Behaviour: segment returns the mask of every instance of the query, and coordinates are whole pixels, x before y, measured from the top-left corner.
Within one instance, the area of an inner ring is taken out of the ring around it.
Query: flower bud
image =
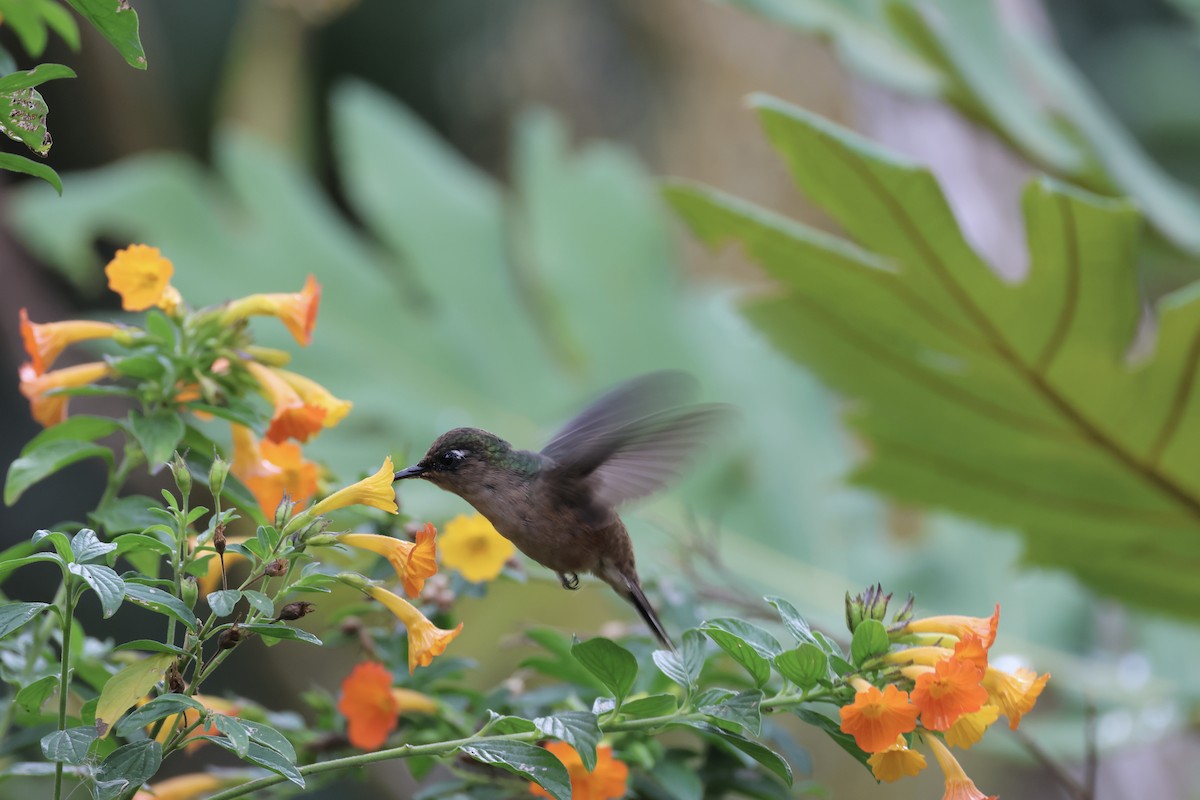
[[[339,540],[335,534],[322,533],[311,534],[304,540],[307,545],[318,546],[324,546],[337,544]]]
[[[209,486],[211,491],[214,496],[218,496],[222,493],[224,486],[230,467],[230,463],[224,460],[219,453],[214,452],[214,459],[209,474]]]
[[[236,647],[242,638],[242,633],[236,625],[235,626],[222,632],[218,637],[218,650],[227,650]]]
[[[286,574],[288,567],[288,561],[282,557],[267,564],[264,568],[264,573],[269,577],[280,577]]]
[[[277,507],[275,512],[274,525],[277,530],[282,530],[286,531],[286,524],[291,516],[295,503],[285,491],[281,501]]]
[[[277,620],[291,621],[303,617],[315,609],[315,605],[309,602],[301,601],[286,604],[280,611]]]
[[[181,694],[186,691],[186,684],[178,668],[177,663],[173,663],[171,668],[167,676],[167,687],[170,692]]]
[[[190,495],[190,491],[192,484],[192,477],[184,458],[176,451],[170,464],[170,468],[176,484],[184,500]]]
[[[853,633],[862,621],[870,619],[882,622],[886,616],[887,608],[892,595],[883,593],[881,585],[877,584],[867,588],[865,592],[853,597],[847,591],[845,599],[846,620],[849,631]]]
[[[224,533],[225,529],[225,525],[219,523],[215,528],[212,542],[215,552],[222,557],[225,552],[227,544],[227,538]]]
[[[370,581],[358,573],[346,572],[336,574],[336,579],[353,588],[364,591],[373,584]]]
[[[190,609],[194,608],[198,598],[198,585],[195,577],[189,576],[181,583],[181,601]]]

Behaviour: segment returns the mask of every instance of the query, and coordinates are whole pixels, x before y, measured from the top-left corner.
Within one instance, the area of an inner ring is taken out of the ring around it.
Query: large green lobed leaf
[[[1065,567],[1098,590],[1147,606],[1196,617],[1200,590],[1194,575],[1200,552],[1200,411],[1195,400],[1200,343],[1200,293],[1195,286],[1163,300],[1152,356],[1129,359],[1140,313],[1133,263],[1141,219],[1127,202],[1093,196],[1046,180],[1033,181],[1023,197],[1032,265],[1025,281],[1006,283],[970,248],[931,173],[809,113],[761,95],[754,100],[768,135],[806,194],[840,223],[855,243],[831,237],[710,189],[677,184],[667,196],[698,236],[712,247],[736,241],[778,282],[778,291],[748,302],[745,314],[781,349],[857,400],[849,421],[870,442],[870,456],[854,475],[856,481],[909,502],[942,507],[1022,531],[1030,562]]]

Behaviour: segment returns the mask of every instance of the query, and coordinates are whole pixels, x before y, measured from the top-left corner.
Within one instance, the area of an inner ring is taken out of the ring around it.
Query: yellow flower
[[[908,747],[906,740],[903,736],[898,736],[895,744],[885,750],[872,754],[868,759],[868,763],[876,779],[887,782],[893,782],[905,777],[915,776],[926,767],[926,760],[922,753]]]
[[[509,540],[500,535],[488,520],[478,513],[470,516],[460,515],[445,524],[440,543],[443,564],[457,571],[469,582],[478,583],[493,580],[500,574],[504,565],[514,554],[516,548]]]
[[[190,773],[169,778],[149,785],[147,789],[139,790],[134,796],[133,800],[197,800],[221,789],[235,786],[248,781],[246,773],[225,771],[220,774],[206,773]]]
[[[960,715],[945,733],[945,740],[949,745],[965,749],[969,748],[980,740],[989,726],[993,724],[998,718],[1000,711],[997,705],[987,704],[977,711]]]
[[[26,308],[20,308],[19,313],[20,331],[26,351],[30,358],[33,368],[38,375],[44,374],[66,347],[81,341],[104,338],[114,338],[124,344],[132,343],[132,333],[121,326],[111,323],[86,320],[72,320],[40,324],[30,322]]]
[[[322,288],[310,274],[302,290],[296,293],[282,293],[256,294],[230,302],[222,314],[222,323],[228,325],[254,315],[274,316],[280,319],[298,342],[306,347],[310,342],[318,311]]]
[[[168,283],[173,274],[173,264],[162,256],[158,248],[140,244],[134,244],[123,250],[119,250],[105,268],[109,288],[122,296],[122,309],[129,311],[141,311],[156,305],[171,314],[180,302],[179,293]]]
[[[989,697],[988,702],[999,706],[1003,714],[1008,718],[1011,729],[1016,729],[1022,716],[1032,710],[1050,677],[1048,673],[1039,677],[1035,671],[1022,667],[1010,673],[989,667],[982,681],[982,686],[987,690]]]
[[[253,494],[264,512],[269,518],[273,516],[285,493],[297,503],[307,502],[317,491],[318,468],[315,463],[304,459],[299,445],[291,442],[276,443],[269,440],[258,441],[250,430],[234,423],[231,427],[233,438],[233,457],[230,470]]]
[[[395,469],[389,455],[377,473],[340,490],[322,500],[306,510],[305,515],[309,517],[315,517],[335,510],[353,505],[367,505],[394,514],[398,513],[393,484]]]
[[[366,533],[345,533],[337,536],[338,541],[346,545],[374,552],[387,558],[403,583],[406,595],[416,598],[422,590],[425,579],[433,576],[437,571],[435,532],[433,524],[427,524],[417,535],[415,543],[400,540],[393,537]]]
[[[277,442],[283,442],[290,438],[305,442],[322,429],[327,412],[324,408],[305,402],[293,388],[273,369],[253,361],[243,361],[243,365],[259,385],[260,391],[274,406],[272,418],[266,432],[266,439]]]
[[[326,413],[322,422],[324,427],[329,428],[338,424],[351,410],[353,403],[333,396],[324,386],[302,375],[282,369],[276,369],[275,373],[281,377],[298,395],[305,404],[323,409]]]
[[[93,362],[60,369],[39,375],[31,364],[24,364],[19,369],[21,393],[30,401],[31,413],[34,419],[47,428],[62,422],[67,419],[69,396],[64,394],[48,394],[54,390],[88,385],[112,375],[111,367],[106,362]]]
[[[911,634],[935,634],[962,638],[970,634],[977,636],[985,650],[991,647],[996,637],[1000,614],[1000,607],[997,602],[993,615],[988,618],[982,618],[957,615],[945,615],[912,620],[900,631],[900,635]]]
[[[368,586],[363,590],[368,594],[385,605],[406,627],[408,643],[408,665],[411,674],[417,666],[428,666],[434,657],[442,654],[448,645],[462,630],[462,622],[453,630],[439,629],[415,607],[399,596],[379,586]]]
[[[942,800],[996,800],[995,796],[985,796],[977,787],[943,743],[938,740],[936,736],[929,736],[924,739],[929,745],[944,774],[945,782],[945,792]]]
[[[156,738],[160,743],[165,744],[177,730],[188,727],[200,718],[200,713],[192,708],[182,713],[182,722],[178,713],[165,718]],[[192,697],[209,711],[228,716],[237,716],[241,710],[241,705],[219,697],[203,695],[198,693]],[[190,740],[205,735],[218,735],[215,725],[209,725],[207,729],[198,727],[186,736],[184,740]],[[185,749],[190,752],[205,744],[207,740],[198,739],[188,742]],[[155,723],[146,726],[148,732],[152,731]]]

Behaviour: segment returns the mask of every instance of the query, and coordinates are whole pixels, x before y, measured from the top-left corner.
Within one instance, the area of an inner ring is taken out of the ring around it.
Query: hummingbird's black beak
[[[411,466],[396,472],[393,480],[396,481],[408,478],[418,477],[426,471],[425,468],[418,464],[418,465]]]

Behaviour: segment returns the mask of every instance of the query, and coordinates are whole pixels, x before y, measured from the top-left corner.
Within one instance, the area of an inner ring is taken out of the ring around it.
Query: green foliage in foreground
[[[677,184],[667,196],[699,237],[713,247],[735,241],[778,282],[778,290],[748,302],[745,313],[778,347],[857,400],[848,421],[870,441],[871,459],[855,473],[856,481],[912,503],[942,507],[1022,531],[1029,562],[1067,568],[1099,591],[1148,607],[1195,618],[1200,605],[1200,588],[1192,566],[1200,552],[1200,420],[1196,404],[1200,333],[1200,293],[1194,285],[1160,302],[1153,352],[1130,358],[1140,314],[1134,271],[1139,218],[1128,203],[1100,198],[1045,180],[1033,182],[1024,197],[1031,263],[1028,277],[1015,285],[998,277],[968,246],[933,176],[843,129],[770,97],[754,100],[769,137],[808,196],[841,223],[854,242],[837,239],[710,189]]]

